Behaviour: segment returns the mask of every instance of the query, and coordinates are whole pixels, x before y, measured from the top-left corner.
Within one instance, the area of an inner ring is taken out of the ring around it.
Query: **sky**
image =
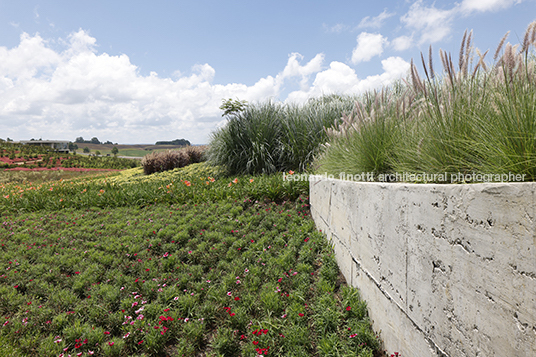
[[[0,0],[0,138],[18,140],[40,139],[73,141],[78,137],[130,144],[185,138],[193,144],[209,144],[211,134],[227,122],[219,108],[223,99],[233,98],[250,102],[277,101],[288,103],[304,103],[310,98],[328,94],[357,94],[387,86],[406,76],[412,58],[419,64],[421,51],[427,55],[431,45],[436,72],[439,67],[439,49],[452,53],[453,58],[457,58],[464,30],[473,31],[474,46],[484,52],[490,50],[485,62],[493,63],[493,54],[502,37],[510,30],[507,41],[515,45],[520,42],[528,25],[536,19],[536,0],[383,1],[317,0],[189,0],[115,1],[87,0]]]

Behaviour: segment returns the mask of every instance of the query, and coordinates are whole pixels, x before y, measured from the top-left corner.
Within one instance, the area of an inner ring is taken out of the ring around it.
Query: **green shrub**
[[[328,96],[317,99],[313,99],[303,105],[285,105],[269,101],[263,103],[249,104],[241,110],[229,112],[227,125],[212,134],[208,151],[208,159],[212,164],[224,167],[229,175],[246,174],[267,174],[290,170],[305,171],[312,162],[320,147],[327,139],[324,127],[330,127],[339,121],[343,113],[351,111],[354,105],[354,97],[344,96]]]

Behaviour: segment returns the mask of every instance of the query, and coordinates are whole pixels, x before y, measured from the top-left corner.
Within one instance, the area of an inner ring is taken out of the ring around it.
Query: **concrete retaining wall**
[[[536,183],[504,183],[458,185],[375,183],[340,181],[317,176],[310,186],[310,198],[313,217],[317,225],[332,241],[340,268],[348,283],[359,288],[362,296],[367,302],[375,330],[380,331],[388,352],[401,352],[403,357],[468,356],[495,357],[536,356]]]

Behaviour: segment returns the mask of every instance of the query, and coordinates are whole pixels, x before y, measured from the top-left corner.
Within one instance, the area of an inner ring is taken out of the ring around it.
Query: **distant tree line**
[[[84,138],[82,137],[78,137],[75,139],[75,143],[84,143],[94,144],[115,145],[119,145],[116,143],[114,144],[114,143],[110,141],[102,142],[96,137],[91,138],[91,140],[84,140]]]
[[[177,145],[186,146],[190,146],[191,144],[188,140],[184,139],[174,139],[176,140],[168,141],[158,141],[154,144],[157,145]]]

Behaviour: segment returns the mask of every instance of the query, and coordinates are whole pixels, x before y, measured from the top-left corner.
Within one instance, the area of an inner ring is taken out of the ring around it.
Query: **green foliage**
[[[375,179],[380,174],[400,173],[417,174],[427,173],[430,181],[445,182],[446,177],[461,174],[482,174],[486,181],[500,181],[510,173],[530,182],[536,179],[536,93],[534,85],[536,78],[536,64],[534,55],[536,26],[533,22],[529,27],[520,52],[508,43],[500,57],[503,40],[496,52],[496,61],[489,69],[484,61],[485,54],[475,61],[472,55],[479,52],[473,48],[471,35],[465,34],[462,41],[458,66],[454,65],[450,55],[440,51],[445,77],[436,76],[430,59],[428,67],[422,57],[425,79],[419,76],[416,66],[412,63],[409,77],[405,84],[398,83],[394,86],[378,92],[368,92],[358,100],[354,111],[345,117],[340,125],[328,130],[329,141],[322,155],[317,161],[316,173],[356,175],[373,172]],[[444,177],[431,175],[446,173]]]
[[[169,150],[164,152],[153,152],[144,156],[141,162],[145,174],[149,175],[154,173],[172,170],[176,168],[181,168],[188,165],[204,161],[204,147],[197,147],[189,146],[184,149],[176,151]]]
[[[320,145],[324,143],[327,138],[324,127],[331,127],[340,119],[343,113],[352,109],[355,101],[350,97],[331,96],[312,100],[302,106],[280,104],[269,101],[264,103],[250,104],[228,116],[228,121],[225,126],[212,134],[208,155],[208,159],[212,164],[224,167],[229,175],[244,174],[269,174],[282,171],[294,170],[305,171],[311,163],[318,152]]]
[[[158,141],[154,144],[157,145],[175,145],[186,146],[190,146],[191,144],[188,140],[184,139],[174,139],[176,140],[168,141]]]
[[[16,208],[9,212],[2,208],[0,267],[4,275],[0,285],[0,314],[7,322],[0,331],[0,350],[10,355],[56,355],[94,352],[97,356],[158,355],[208,355],[227,356],[264,354],[278,356],[338,355],[365,355],[363,342],[372,347],[376,338],[370,327],[364,304],[355,289],[338,285],[339,273],[330,246],[311,221],[308,200],[295,194],[308,192],[282,183],[281,175],[227,178],[205,163],[195,165],[145,177],[139,167],[124,175],[98,180],[55,183],[31,190],[35,202],[44,202],[42,210],[22,210],[13,199]],[[281,200],[274,202],[263,198],[267,186],[277,186],[279,180]],[[151,187],[155,196],[145,202],[128,199]],[[154,197],[159,199],[173,193],[175,202],[154,203]],[[100,199],[115,203],[103,209],[97,207]],[[64,199],[65,207],[50,208],[60,197]],[[330,294],[323,293],[322,282],[331,284]],[[85,203],[78,209],[67,202]],[[202,179],[196,180],[195,174],[202,174]],[[84,198],[89,193],[95,198]]]
[[[89,153],[90,151],[90,150],[87,146],[83,148],[83,152],[85,153]]]
[[[224,111],[225,112],[221,115],[224,116],[231,116],[236,115],[241,112],[244,111],[248,104],[246,100],[239,101],[238,99],[234,100],[230,98],[226,100],[224,98],[222,101],[222,105],[218,108]]]

